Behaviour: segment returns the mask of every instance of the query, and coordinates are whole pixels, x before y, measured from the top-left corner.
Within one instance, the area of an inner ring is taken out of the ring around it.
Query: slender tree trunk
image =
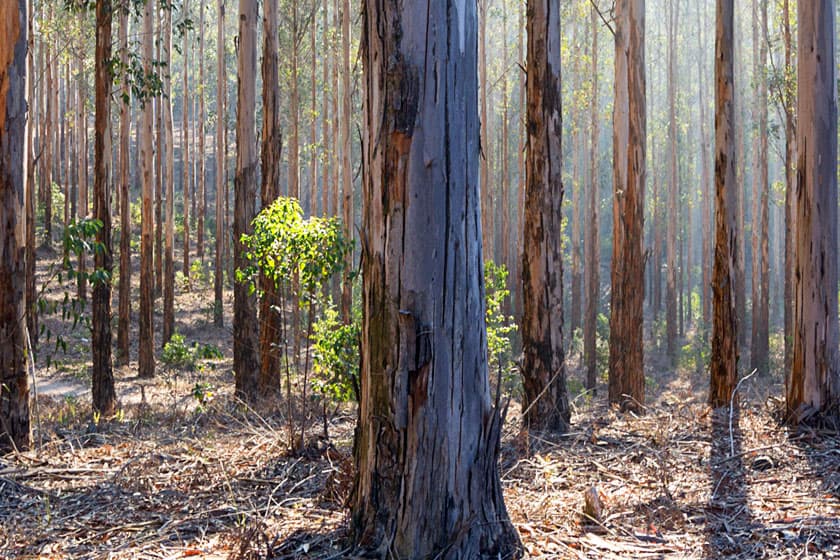
[[[478,41],[479,57],[480,132],[481,153],[480,170],[480,180],[483,234],[482,245],[484,258],[491,261],[494,257],[494,221],[493,190],[490,184],[489,142],[488,129],[489,124],[487,107],[489,95],[487,76],[487,52],[486,29],[489,0],[478,0],[479,18],[479,37]]]
[[[35,169],[36,159],[34,140],[34,136],[37,126],[38,102],[35,88],[34,69],[35,62],[34,49],[35,43],[34,38],[35,14],[30,12],[28,19],[28,37],[27,76],[26,85],[29,104],[26,123],[26,173],[24,209],[25,220],[25,299],[27,326],[33,350],[37,349],[38,337],[38,319],[36,285],[36,250],[35,219],[36,193]]]
[[[186,278],[190,279],[190,180],[190,137],[189,126],[190,100],[192,93],[189,89],[189,32],[185,30],[182,50],[183,64],[183,83],[182,128],[181,134],[182,142],[183,226],[183,273]],[[183,7],[184,18],[188,18],[190,13],[189,0],[184,0]]]
[[[224,141],[226,128],[226,104],[227,98],[224,33],[225,17],[225,0],[218,0],[217,46],[217,116],[215,146],[215,161],[216,167],[215,188],[215,210],[216,228],[215,233],[214,316],[214,324],[220,327],[224,324],[223,301],[223,281],[224,273],[223,260],[224,236],[225,238],[223,203],[226,196],[226,149]]]
[[[756,139],[756,167],[754,171],[753,256],[753,304],[751,348],[751,369],[756,369],[762,374],[768,374],[769,359],[769,200],[767,111],[768,107],[766,70],[765,66],[767,58],[767,0],[754,0],[754,20],[755,34],[761,38],[757,40],[755,59],[755,78],[758,102],[758,135]]]
[[[613,119],[613,179],[614,189],[613,212],[613,248],[611,290],[609,401],[625,408],[641,410],[645,401],[644,387],[643,332],[640,323],[643,313],[644,291],[640,287],[644,285],[644,191],[646,179],[646,114],[645,37],[645,0],[619,0],[616,5],[615,66],[615,97]]]
[[[241,242],[241,235],[251,233],[251,223],[256,213],[257,160],[255,130],[256,46],[258,17],[257,0],[239,0],[239,33],[236,158],[234,226],[234,266],[243,270],[247,265],[244,246]],[[237,397],[253,402],[257,395],[259,371],[257,314],[255,294],[249,294],[249,288],[245,283],[236,282],[234,286],[234,368]]]
[[[306,198],[307,204],[305,208],[308,215],[315,215],[317,207],[318,183],[318,155],[320,150],[317,144],[317,67],[316,40],[316,29],[315,14],[312,14],[312,20],[309,27],[310,35],[310,88],[311,92],[310,107],[310,162],[309,192]]]
[[[80,55],[77,59],[77,165],[78,188],[77,193],[78,197],[77,220],[88,218],[87,158],[86,130],[87,126],[85,107],[84,67],[82,58]],[[77,284],[79,300],[87,300],[86,264],[86,255],[83,250],[78,256],[77,270],[79,274]],[[84,21],[81,15],[80,22]]]
[[[581,190],[583,185],[581,157],[582,150],[578,148],[584,143],[584,136],[582,130],[583,113],[579,108],[577,101],[578,92],[581,88],[583,81],[580,77],[580,57],[573,57],[572,66],[572,74],[577,80],[576,87],[572,88],[572,102],[568,104],[572,123],[572,145],[571,152],[572,164],[571,215],[570,219],[571,227],[571,256],[570,260],[571,276],[570,321],[567,335],[574,335],[575,331],[581,327],[581,222],[580,218]],[[581,48],[575,38],[577,26],[573,26],[572,39],[573,48]]]
[[[196,255],[203,264],[204,254],[204,247],[206,203],[206,166],[205,143],[205,77],[204,73],[205,51],[205,6],[203,0],[199,5],[199,84],[198,88],[199,96],[198,101],[199,105],[198,116],[198,151],[197,156],[198,172],[196,180],[197,191],[195,197],[197,206],[196,241]]]
[[[784,255],[784,365],[785,376],[789,375],[792,365],[793,332],[793,304],[794,264],[793,243],[795,230],[793,226],[795,216],[793,210],[794,191],[796,183],[795,163],[796,159],[796,149],[795,100],[796,96],[795,85],[786,80],[783,92],[785,111],[785,179],[786,183],[784,211],[785,228]],[[792,34],[791,29],[789,0],[783,0],[782,25],[785,53],[785,76],[793,76]]]
[[[164,72],[163,83],[164,94],[162,100],[164,124],[164,147],[165,151],[164,164],[165,211],[164,254],[163,322],[161,345],[165,345],[171,338],[174,333],[174,280],[175,274],[174,251],[174,145],[173,117],[171,101],[172,95],[171,78],[169,72]],[[163,60],[167,68],[171,68],[172,36],[172,10],[163,10],[164,25],[163,36]]]
[[[153,265],[153,205],[154,201],[153,180],[153,107],[150,99],[146,99],[141,108],[141,123],[139,135],[141,154],[140,160],[142,180],[141,239],[139,359],[139,376],[143,378],[152,378],[155,373],[154,342],[154,303],[153,292],[154,288]],[[152,2],[147,2],[144,10],[142,54],[144,70],[147,74],[153,71],[153,15]]]
[[[715,72],[716,89],[715,140],[716,229],[713,280],[713,325],[710,363],[711,377],[709,401],[714,408],[729,405],[737,378],[738,364],[738,324],[733,289],[735,285],[737,256],[739,248],[736,210],[737,206],[737,191],[740,187],[736,183],[735,165],[734,69],[733,45],[734,33],[734,13],[733,0],[717,0]]]
[[[279,61],[277,39],[278,28],[277,17],[277,0],[264,0],[264,42],[262,72],[263,92],[262,171],[261,201],[264,208],[272,204],[279,196],[280,164],[282,141],[280,125],[278,67]],[[280,390],[280,316],[276,310],[282,303],[278,289],[273,279],[261,275],[263,295],[260,305],[260,332],[259,336],[260,354],[259,388],[261,394]]]
[[[590,180],[587,216],[588,221],[587,234],[585,242],[586,260],[585,268],[586,274],[587,297],[584,324],[584,360],[586,371],[586,389],[594,391],[597,379],[596,330],[598,311],[599,307],[600,275],[599,205],[600,193],[598,162],[599,125],[598,110],[598,29],[601,23],[594,6],[591,10],[592,46],[591,61],[592,89],[590,103],[591,118],[590,159]]]
[[[786,402],[789,419],[794,422],[803,422],[820,413],[837,411],[840,404],[840,367],[838,361],[837,178],[837,102],[835,54],[835,4],[830,0],[799,1],[798,12],[798,39],[799,49],[797,69],[798,93],[797,118],[797,143],[798,153],[795,209],[794,318],[792,369],[786,381]]]
[[[119,171],[118,182],[120,205],[120,250],[119,273],[119,299],[117,345],[117,365],[128,365],[130,357],[131,282],[131,249],[130,245],[132,230],[130,207],[129,175],[130,167],[130,139],[131,89],[127,81],[122,84],[121,93],[122,99],[119,103],[120,113],[119,154]],[[128,10],[120,10],[120,27],[119,31],[120,57],[123,65],[128,65]]]
[[[95,270],[105,272],[106,278],[93,282],[91,343],[92,357],[92,408],[105,417],[111,417],[116,410],[116,398],[112,365],[111,344],[112,340],[111,323],[111,274],[113,267],[111,232],[110,186],[111,143],[110,126],[112,77],[110,68],[113,10],[111,2],[96,2],[95,80],[94,170],[94,218],[103,223],[95,238],[101,249],[94,253]]]
[[[487,371],[483,297],[480,208],[478,195],[479,145],[476,4],[458,0],[424,3],[367,0],[364,7],[362,54],[365,69],[364,214],[363,306],[360,418],[355,447],[357,471],[351,503],[351,538],[361,556],[384,558],[507,558],[519,556],[520,544],[505,510],[497,468],[500,418],[491,404]]]
[[[523,314],[521,325],[523,351],[522,374],[524,394],[523,405],[525,426],[530,430],[564,432],[568,429],[571,413],[568,402],[563,334],[562,232],[564,187],[562,181],[562,149],[561,27],[559,10],[550,8],[550,0],[529,0],[527,26],[528,38],[527,61],[527,131],[526,194],[522,260],[522,292]]]
[[[703,336],[706,337],[706,330],[711,322],[711,312],[712,308],[711,295],[711,274],[713,266],[712,238],[711,229],[713,189],[711,183],[709,164],[709,142],[707,133],[706,100],[706,93],[703,79],[705,72],[705,57],[698,54],[697,60],[698,76],[698,103],[700,115],[701,164],[702,169],[701,174],[702,185],[700,191],[702,198],[702,256],[701,260],[702,278],[702,284]],[[698,16],[698,49],[698,53],[704,52],[705,44],[703,30],[704,23],[701,13],[701,0],[697,0]]]
[[[351,85],[352,69],[350,61],[350,15],[351,5],[350,0],[343,0],[341,17],[342,37],[342,67],[341,78],[342,82],[341,137],[341,172],[343,221],[345,229],[345,236],[350,240],[353,236],[354,214],[353,183],[351,161],[351,147],[350,127],[352,116],[352,94]],[[342,284],[341,309],[342,319],[345,324],[350,324],[352,320],[352,282],[353,254],[347,253],[345,264],[345,271]]]
[[[25,251],[24,243],[26,231],[24,204],[26,154],[25,150],[26,98],[27,9],[29,2],[25,0],[0,2],[0,18],[4,31],[0,35],[0,112],[0,221],[3,229],[0,238],[0,388],[0,449],[29,449],[32,442],[29,408],[29,392],[26,351],[25,286],[26,282]]]
[[[157,96],[154,100],[155,113],[154,118],[157,145],[155,161],[155,244],[154,259],[155,281],[155,296],[156,300],[163,292],[163,267],[164,255],[163,244],[164,232],[163,209],[164,173],[165,139],[163,109],[163,96]],[[156,10],[156,60],[162,60],[164,22],[160,10]]]
[[[508,75],[510,65],[508,47],[508,19],[507,2],[502,2],[502,31],[503,43],[502,47],[503,55],[502,61],[501,92],[502,113],[501,120],[501,155],[500,162],[501,174],[499,184],[499,197],[500,203],[498,207],[501,219],[501,262],[510,272],[512,260],[510,214],[511,216],[510,175],[509,163],[510,157],[510,148],[509,111],[510,101]],[[504,303],[507,312],[510,312],[510,298],[508,297]]]
[[[331,52],[329,34],[329,3],[325,0],[322,7],[323,19],[322,42],[324,53],[323,53],[321,97],[321,143],[320,150],[323,155],[321,202],[321,217],[329,217],[329,200],[331,192],[330,184],[331,180],[331,167],[336,152],[328,153],[330,145],[330,122],[328,105],[329,101],[328,89],[330,88],[330,74]],[[324,285],[324,294],[328,294],[328,287]]]
[[[53,105],[53,97],[52,93],[55,88],[53,72],[54,65],[52,60],[55,55],[52,51],[51,38],[47,37],[44,43],[45,53],[44,69],[46,82],[44,91],[45,111],[45,122],[43,138],[43,151],[44,189],[43,196],[44,218],[44,245],[50,247],[53,241],[52,226],[53,219],[52,198],[52,176],[53,128],[55,109]],[[48,20],[54,20],[52,4],[50,4]]]
[[[510,205],[514,211],[515,219],[511,230],[513,250],[511,256],[509,283],[511,304],[511,315],[520,316],[522,307],[520,300],[520,294],[516,287],[521,285],[522,279],[522,272],[520,268],[522,249],[521,232],[524,226],[525,196],[526,187],[525,154],[527,139],[525,128],[525,123],[527,111],[527,93],[526,74],[520,69],[525,62],[525,45],[526,7],[524,2],[516,3],[518,15],[517,36],[517,63],[514,71],[518,78],[519,96],[519,105],[516,118],[517,146],[517,174],[516,192]]]
[[[660,197],[660,175],[654,167],[653,175],[652,204],[653,208],[652,215],[652,222],[653,250],[651,262],[652,280],[652,297],[651,297],[654,321],[658,321],[660,316],[662,295],[661,262],[662,262],[662,230],[661,223],[662,207]],[[654,158],[658,156],[657,143],[655,137],[652,141],[652,153]]]
[[[669,157],[668,214],[666,242],[667,264],[666,287],[666,339],[667,353],[672,366],[676,366],[678,355],[678,325],[677,276],[678,272],[677,255],[678,234],[677,229],[677,203],[679,188],[677,153],[678,147],[678,130],[676,118],[676,87],[676,32],[679,8],[677,2],[668,2],[668,82],[669,122],[668,135]]]

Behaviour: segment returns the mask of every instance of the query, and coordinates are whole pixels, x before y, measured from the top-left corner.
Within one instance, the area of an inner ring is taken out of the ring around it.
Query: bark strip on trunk
[[[617,403],[623,408],[641,410],[645,401],[644,388],[643,330],[642,326],[644,291],[640,287],[644,285],[644,190],[646,178],[646,88],[644,43],[645,37],[645,0],[619,0],[616,5],[615,66],[615,99],[613,119],[613,176],[614,190],[613,213],[613,252],[610,331],[609,384],[609,403]]]
[[[516,556],[520,543],[505,511],[497,467],[500,419],[491,402],[488,379],[482,272],[480,202],[478,198],[479,146],[476,4],[460,0],[423,3],[365,0],[362,51],[366,85],[363,195],[363,316],[360,417],[354,446],[357,471],[351,503],[351,538],[360,556],[375,558],[491,558]]]

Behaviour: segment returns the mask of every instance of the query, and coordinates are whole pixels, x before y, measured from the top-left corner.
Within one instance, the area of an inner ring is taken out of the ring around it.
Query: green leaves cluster
[[[314,370],[317,377],[313,382],[314,389],[337,402],[345,402],[359,397],[359,358],[360,324],[357,316],[351,324],[343,324],[337,310],[333,307],[327,307],[321,320],[315,322],[311,339],[313,346]]]
[[[253,221],[253,235],[242,235],[242,242],[247,247],[246,258],[252,263],[244,270],[237,270],[237,281],[250,281],[252,289],[257,290],[256,278],[260,272],[278,285],[290,281],[296,273],[302,289],[302,299],[313,298],[325,281],[343,268],[345,256],[353,249],[352,241],[345,237],[341,222],[336,218],[313,217],[305,219],[299,203],[295,198],[281,197],[269,206],[263,209]]]
[[[504,301],[510,293],[506,286],[509,273],[505,265],[497,265],[491,260],[486,260],[484,268],[484,272],[486,307],[486,322],[489,364],[491,371],[500,368],[506,372],[509,368],[512,358],[512,342],[511,338],[516,331],[517,327],[512,316],[507,316],[503,313],[502,306]]]

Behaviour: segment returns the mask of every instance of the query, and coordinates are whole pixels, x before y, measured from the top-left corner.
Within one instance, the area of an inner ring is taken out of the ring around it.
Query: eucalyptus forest
[[[0,2],[0,558],[89,559],[206,559],[840,558],[840,386],[837,2],[828,0],[16,0]]]

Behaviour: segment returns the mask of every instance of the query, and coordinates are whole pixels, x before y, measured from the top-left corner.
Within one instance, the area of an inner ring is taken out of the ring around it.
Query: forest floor
[[[313,420],[303,452],[289,453],[284,400],[252,409],[233,399],[231,331],[212,325],[212,283],[205,280],[177,288],[176,323],[188,342],[217,346],[223,357],[198,360],[194,368],[181,369],[160,365],[155,381],[139,381],[135,361],[115,370],[121,407],[115,419],[91,421],[87,346],[81,328],[70,332],[58,318],[45,318],[51,330],[69,341],[67,351],[38,359],[34,450],[0,457],[0,558],[171,559],[345,558],[346,502],[352,476],[353,406],[339,407],[329,419],[329,441],[323,437],[323,420]],[[517,403],[513,401],[504,430],[500,470],[509,514],[518,529],[527,558],[840,558],[840,435],[836,428],[792,430],[780,424],[778,414],[783,387],[780,375],[748,378],[739,389],[741,408],[731,417],[727,409],[713,411],[705,404],[706,376],[691,365],[668,368],[654,342],[648,341],[648,408],[642,417],[607,409],[603,379],[596,397],[575,397],[571,432],[550,442],[522,433]],[[597,520],[583,515],[586,493],[597,495]],[[580,385],[575,352],[570,352],[570,385]],[[42,339],[42,353],[52,352],[52,343]],[[230,293],[226,292],[226,321],[230,318]],[[131,353],[136,360],[136,338]]]

